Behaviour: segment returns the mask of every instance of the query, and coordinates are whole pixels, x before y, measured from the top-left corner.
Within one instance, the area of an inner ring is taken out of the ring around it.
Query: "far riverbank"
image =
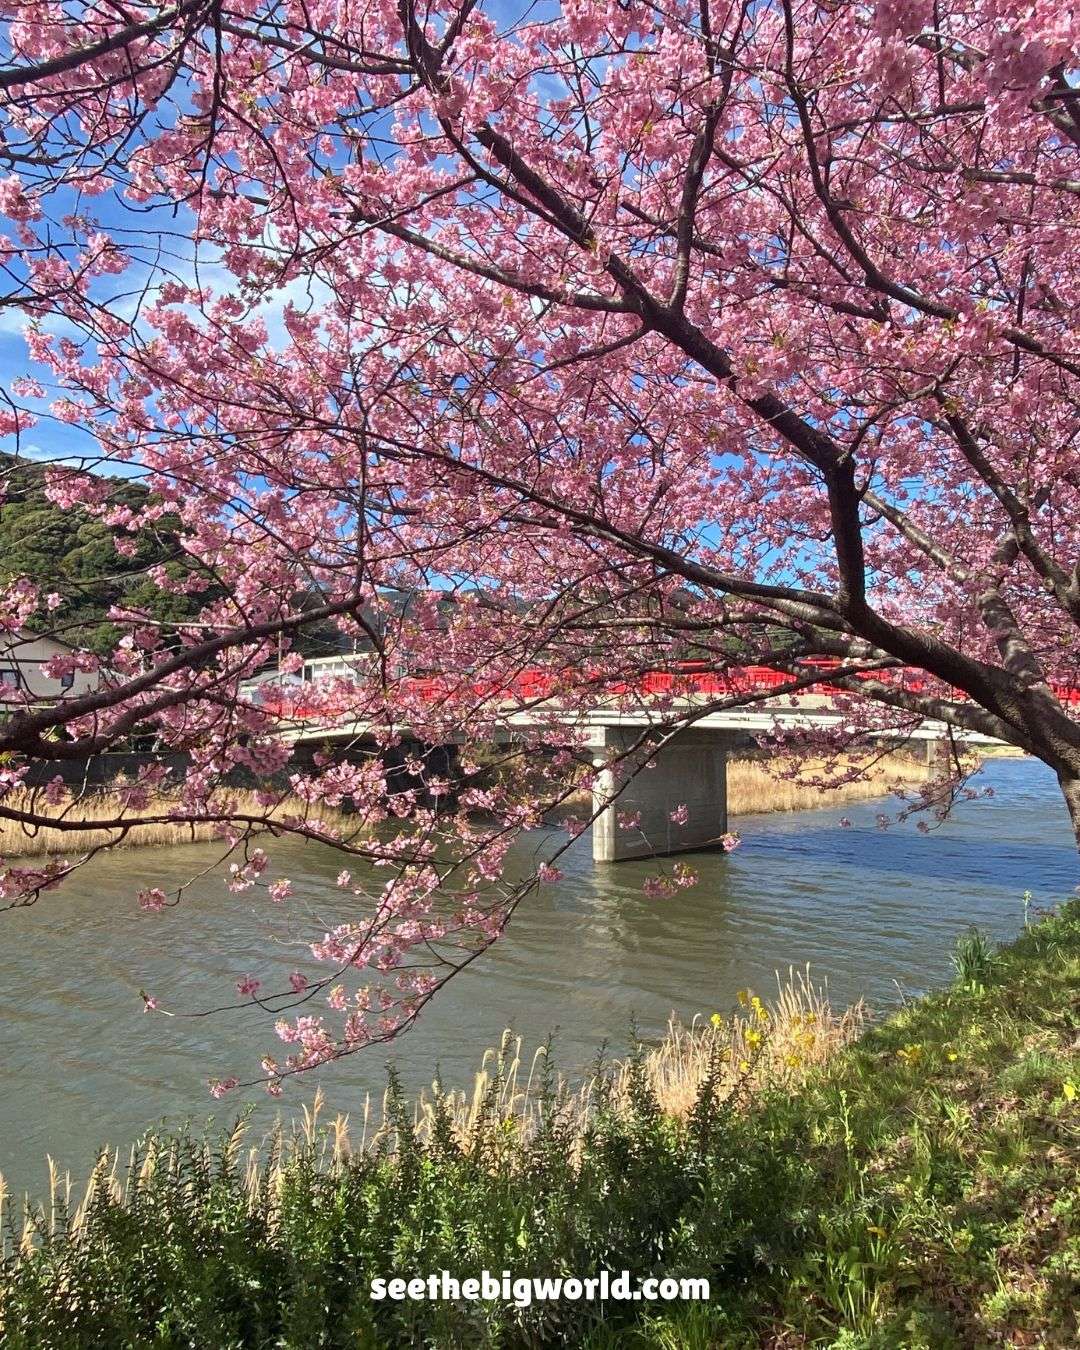
[[[20,858],[81,853],[90,848],[164,848],[213,840],[220,831],[220,825],[173,822],[167,819],[124,828],[123,817],[167,814],[176,807],[176,797],[157,795],[137,811],[125,805],[118,791],[91,787],[74,795],[59,808],[42,808],[40,791],[15,790],[5,800],[6,804],[21,810],[44,809],[51,815],[61,814],[68,823],[117,819],[118,826],[81,832],[44,826],[33,830],[12,819],[0,819],[0,858]],[[823,777],[835,782],[841,772],[818,759],[800,765],[797,776],[785,776],[783,763],[758,757],[732,758],[727,766],[728,816],[794,811],[883,797],[897,789],[915,788],[932,776],[929,767],[906,753],[885,753],[855,781],[825,788],[808,780]],[[344,811],[307,803],[285,794],[273,809],[272,816],[316,819],[347,835],[357,829],[357,818]],[[252,790],[231,787],[227,793],[237,812],[257,817],[267,811]],[[591,797],[584,793],[568,797],[553,817],[591,809]]]
[[[759,755],[729,758],[727,765],[727,812],[729,820],[742,816],[803,811],[883,798],[896,792],[916,789],[932,777],[932,770],[928,764],[905,752],[886,752],[877,757],[851,782],[841,782],[848,763],[842,756],[837,764],[814,757],[797,764]],[[584,791],[569,796],[558,810],[551,813],[552,824],[565,814],[581,814],[592,810],[591,794]],[[824,779],[830,786],[821,786]]]

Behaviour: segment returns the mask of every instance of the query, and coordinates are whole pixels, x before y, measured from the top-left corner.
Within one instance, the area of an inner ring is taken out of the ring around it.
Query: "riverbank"
[[[745,994],[717,1026],[711,1018],[595,1078],[586,1100],[559,1088],[539,1061],[527,1093],[515,1086],[530,1076],[505,1057],[471,1097],[415,1109],[394,1091],[387,1101],[388,1126],[363,1143],[356,1124],[302,1136],[263,1162],[248,1157],[239,1131],[213,1146],[189,1139],[155,1140],[142,1148],[124,1188],[103,1177],[72,1220],[60,1194],[29,1228],[16,1222],[0,1280],[0,1338],[11,1348],[137,1344],[258,1347],[572,1344],[590,1347],[880,1346],[930,1350],[1000,1344],[1064,1347],[1077,1344],[1080,1074],[1076,990],[1080,982],[1080,903],[1074,902],[998,953],[972,936],[960,941],[953,986],[914,1002],[849,1044],[863,1014],[839,1019],[804,985],[771,1006]],[[371,1301],[369,1278],[448,1271],[461,1279],[485,1269],[522,1276],[590,1276],[603,1267],[645,1275],[709,1278],[709,1303],[534,1302],[530,1304]]]
[[[881,797],[899,788],[913,788],[930,778],[931,770],[910,756],[891,752],[876,761],[863,778],[825,789],[808,781],[826,776],[833,782],[840,776],[835,767],[827,774],[825,761],[808,761],[800,766],[799,779],[784,777],[782,765],[760,759],[732,759],[728,765],[728,809],[730,815],[793,811]],[[167,847],[210,840],[221,834],[219,825],[161,821],[150,824],[75,832],[46,826],[31,830],[17,821],[2,819],[0,823],[0,857],[15,858],[69,854],[99,848]],[[67,822],[128,818],[146,814],[167,815],[177,800],[160,794],[139,811],[128,808],[116,791],[91,789],[75,796],[61,810]],[[285,796],[273,807],[271,818],[315,818],[346,835],[356,829],[357,818],[345,812],[311,805],[291,796]],[[254,791],[234,788],[228,794],[236,812],[259,818],[267,813]],[[5,806],[30,812],[41,809],[40,794],[17,789],[5,798]],[[565,801],[559,815],[568,808],[591,809],[591,798],[585,794]]]
[[[786,812],[833,806],[887,796],[897,790],[910,790],[928,781],[932,775],[931,767],[906,753],[891,752],[881,755],[856,781],[842,782],[843,770],[820,759],[809,759],[796,765],[763,758],[729,759],[727,767],[727,806],[729,816]],[[835,785],[824,787],[818,779]]]
[[[895,792],[916,789],[933,777],[933,768],[911,755],[901,752],[885,752],[851,781],[842,781],[851,763],[842,757],[838,763],[815,758],[789,762],[759,755],[728,759],[726,767],[728,819],[744,815],[762,815],[832,807],[889,796]],[[568,811],[579,815],[592,809],[591,793],[582,790],[568,797],[552,815],[553,822]]]
[[[40,792],[13,791],[4,798],[4,804],[15,810],[61,817],[70,824],[106,820],[118,822],[106,829],[73,830],[46,826],[32,828],[12,819],[0,819],[0,857],[7,859],[30,857],[80,854],[99,848],[164,848],[221,838],[221,824],[161,820],[145,825],[126,823],[143,815],[167,815],[179,806],[177,797],[157,793],[143,808],[131,808],[117,791],[91,789],[56,808],[43,805]],[[254,790],[229,788],[226,795],[236,816],[254,819],[319,821],[322,826],[348,837],[357,830],[357,816],[322,806],[315,807],[290,794],[283,795],[268,809]]]

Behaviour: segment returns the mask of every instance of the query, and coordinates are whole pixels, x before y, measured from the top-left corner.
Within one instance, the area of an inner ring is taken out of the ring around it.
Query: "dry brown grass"
[[[727,1019],[697,1017],[688,1025],[673,1017],[664,1040],[644,1057],[645,1070],[663,1111],[676,1118],[686,1118],[697,1099],[718,1045],[724,1070],[721,1091],[742,1082],[752,1097],[755,1089],[780,1082],[793,1084],[862,1034],[869,1015],[862,1001],[838,1014],[832,1008],[825,989],[811,982],[809,967],[802,971],[789,970],[786,979],[779,979],[775,1000],[759,1001],[747,990],[739,1012]],[[627,1065],[621,1065],[618,1078],[619,1091],[625,1094],[628,1080]],[[762,1039],[754,1045],[754,1032]]]
[[[887,753],[856,781],[825,787],[808,780],[826,776],[831,783],[843,776],[844,760],[839,771],[835,766],[826,774],[826,762],[818,758],[800,761],[798,779],[782,777],[783,771],[791,766],[781,761],[767,761],[761,758],[729,759],[727,765],[727,809],[730,816],[811,809],[886,796],[895,788],[909,788],[927,782],[933,771],[912,756],[901,753]],[[594,810],[592,795],[587,789],[570,794],[561,804],[560,810],[588,816]],[[551,819],[559,819],[559,812],[554,812]]]
[[[673,1016],[660,1043],[644,1050],[639,1063],[664,1115],[684,1122],[694,1108],[709,1072],[720,1073],[713,1086],[718,1098],[729,1097],[738,1109],[750,1109],[756,1094],[766,1087],[795,1087],[811,1071],[858,1038],[870,1017],[862,1002],[838,1014],[832,1009],[825,990],[812,982],[808,969],[779,978],[776,998],[764,1001],[745,989],[732,1016],[698,1016],[688,1025]],[[505,1031],[500,1046],[486,1051],[472,1089],[444,1095],[454,1133],[467,1150],[477,1139],[497,1137],[501,1158],[513,1160],[516,1144],[534,1134],[546,1109],[566,1112],[575,1155],[604,1093],[596,1076],[572,1087],[559,1078],[553,1103],[541,1094],[543,1047],[526,1060],[521,1039]],[[253,1145],[249,1127],[238,1120],[225,1146],[235,1160],[246,1153],[246,1186],[253,1213],[269,1180],[271,1196],[279,1193],[286,1167],[299,1151],[314,1151],[325,1167],[338,1167],[356,1152],[395,1142],[386,1096],[374,1103],[368,1094],[356,1121],[343,1112],[324,1123],[325,1100],[321,1087],[296,1124]],[[118,1150],[104,1151],[73,1213],[71,1201],[77,1188],[49,1157],[50,1203],[32,1217],[29,1213],[13,1245],[0,1233],[0,1257],[16,1248],[28,1255],[44,1232],[58,1232],[58,1214],[74,1214],[67,1232],[77,1234],[95,1194],[104,1191],[119,1201],[130,1197],[158,1169],[174,1174],[180,1183],[191,1161],[174,1139],[152,1135],[131,1150],[126,1168]],[[632,1060],[614,1061],[605,1073],[606,1102],[617,1110],[631,1095]],[[432,1094],[419,1093],[414,1106],[414,1123],[421,1137],[429,1136],[436,1120]],[[193,1145],[202,1151],[208,1172],[220,1164],[221,1140],[208,1138]],[[12,1196],[0,1173],[0,1224],[9,1219]]]
[[[862,1001],[840,1013],[833,1011],[825,989],[813,983],[808,968],[777,979],[777,996],[763,1001],[748,990],[740,991],[739,1006],[732,1016],[697,1016],[688,1024],[672,1015],[665,1035],[655,1047],[645,1049],[639,1063],[662,1111],[676,1120],[684,1120],[694,1107],[710,1069],[720,1072],[714,1088],[721,1097],[736,1091],[744,1104],[766,1085],[793,1085],[861,1034],[870,1016]],[[505,1031],[500,1046],[487,1049],[471,1092],[457,1091],[443,1096],[458,1137],[466,1145],[479,1134],[478,1125],[484,1112],[495,1114],[509,1141],[534,1133],[545,1108],[540,1089],[545,1051],[542,1047],[525,1060],[522,1040]],[[560,1078],[557,1094],[561,1109],[569,1112],[575,1138],[580,1141],[601,1097],[601,1083],[594,1076],[572,1089]],[[365,1148],[391,1131],[385,1098],[377,1109],[366,1099],[361,1115],[358,1147]],[[611,1102],[617,1109],[629,1096],[633,1061],[614,1061],[607,1073]],[[414,1122],[421,1135],[431,1132],[435,1117],[432,1097],[422,1092],[415,1103]],[[338,1115],[329,1130],[334,1151],[351,1149],[350,1117]],[[305,1112],[305,1133],[311,1138],[316,1118]],[[316,1115],[323,1105],[317,1096]]]
[[[906,755],[891,754],[880,759],[865,780],[828,789],[779,777],[776,768],[759,759],[731,760],[728,764],[728,810],[730,815],[805,809],[886,795],[894,786],[908,786],[926,781],[931,770]],[[221,833],[215,823],[197,824],[165,821],[122,829],[78,831],[29,826],[9,819],[0,819],[0,858],[79,854],[105,847],[165,847],[214,839]],[[3,799],[6,807],[43,814],[61,814],[71,822],[147,814],[167,814],[176,800],[162,795],[144,812],[125,812],[115,793],[104,790],[87,791],[58,808],[46,808],[40,791],[12,791]],[[317,818],[332,828],[348,832],[356,829],[356,818],[334,810],[312,808],[295,798],[285,798],[267,814],[252,791],[231,789],[227,795],[236,813],[252,816]],[[822,773],[823,762],[809,760],[799,769],[802,779]],[[591,811],[591,798],[582,793],[563,804]]]
[[[0,858],[52,855],[74,856],[105,847],[165,847],[220,838],[221,828],[216,822],[196,823],[164,821],[121,828],[77,830],[30,826],[10,819],[0,819]],[[3,798],[3,805],[12,809],[53,816],[62,815],[66,821],[73,822],[167,814],[178,802],[165,794],[154,799],[144,811],[126,810],[114,791],[89,791],[54,808],[46,806],[40,791],[14,791]],[[313,808],[298,799],[286,797],[269,809],[260,804],[254,791],[230,789],[221,797],[238,816],[265,817],[280,820],[287,817],[316,820],[347,833],[356,829],[357,818],[326,808]]]
[[[834,769],[827,773],[824,760],[807,760],[800,764],[797,779],[782,777],[781,772],[792,767],[781,761],[766,761],[758,759],[731,759],[727,764],[728,815],[736,815],[801,810],[885,796],[895,787],[908,787],[925,782],[932,775],[929,767],[906,754],[891,753],[883,756],[857,781],[822,787],[808,780],[823,776],[833,783],[844,774]]]

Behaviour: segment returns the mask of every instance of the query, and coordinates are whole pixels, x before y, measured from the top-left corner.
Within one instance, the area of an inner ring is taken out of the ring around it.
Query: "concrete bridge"
[[[586,724],[596,772],[593,794],[592,852],[596,861],[609,862],[714,848],[728,828],[726,763],[731,750],[752,741],[754,734],[768,734],[777,729],[827,729],[840,723],[844,718],[819,694],[798,699],[798,706],[767,704],[758,709],[734,708],[705,715],[655,748],[636,747],[644,731],[661,720],[645,711],[629,713],[594,709],[577,722]],[[926,721],[909,736],[926,747],[928,763],[938,754],[950,731],[946,723]],[[953,730],[953,737],[968,744],[997,744],[987,736]],[[871,733],[889,738],[889,732]]]
[[[522,671],[509,689],[492,687],[489,695],[507,705],[499,739],[513,740],[514,730],[561,723],[583,735],[596,769],[592,839],[594,860],[608,862],[716,848],[727,829],[726,761],[733,746],[774,730],[829,729],[846,720],[828,687],[828,666],[823,663],[821,683],[795,696],[769,697],[769,690],[790,684],[791,677],[763,667],[745,667],[719,675],[712,672],[657,672],[644,676],[632,691],[619,686],[590,710],[560,708],[554,679],[544,672]],[[294,744],[371,739],[371,725],[328,713],[325,700],[318,697],[318,684],[334,677],[357,678],[357,665],[348,658],[332,657],[305,662],[303,678],[283,686],[271,678],[244,690],[261,705],[292,722],[280,733]],[[652,745],[637,745],[651,727],[660,728],[674,716],[699,714],[702,704],[736,692],[754,692],[760,699],[755,705],[716,709],[696,717],[692,724]],[[951,731],[945,722],[926,720],[904,736],[926,744],[929,761]],[[439,677],[409,679],[410,693],[436,701],[447,686]],[[980,734],[952,727],[951,734],[958,741],[971,745],[1000,743]],[[899,674],[912,689],[922,684],[916,672]],[[889,738],[896,734],[885,730],[869,734]],[[633,693],[635,706],[627,708],[627,693]]]

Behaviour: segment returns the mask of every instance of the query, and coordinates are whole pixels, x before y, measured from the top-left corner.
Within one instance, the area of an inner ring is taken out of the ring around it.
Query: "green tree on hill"
[[[153,619],[169,624],[192,618],[211,593],[211,584],[193,596],[162,590],[148,575],[149,568],[162,564],[170,575],[181,577],[193,570],[180,544],[176,521],[167,517],[137,535],[134,556],[124,557],[114,548],[114,531],[81,509],[62,509],[50,501],[45,493],[46,473],[43,466],[6,455],[0,457],[0,477],[6,490],[0,509],[0,579],[27,576],[63,597],[60,607],[30,623],[29,627],[54,633],[67,641],[105,653],[114,645],[121,633],[106,617],[111,606],[120,604],[146,611]],[[143,508],[149,493],[141,484],[116,479],[112,494],[114,504]]]

